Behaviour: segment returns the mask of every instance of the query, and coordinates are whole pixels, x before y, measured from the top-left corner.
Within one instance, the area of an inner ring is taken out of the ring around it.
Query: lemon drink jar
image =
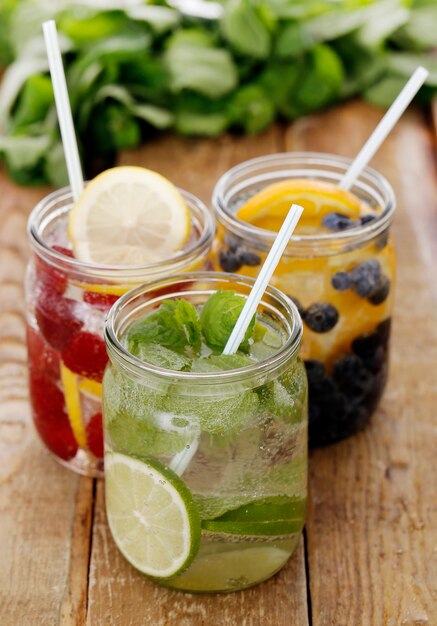
[[[237,353],[227,356],[221,353],[254,282],[251,278],[210,272],[181,275],[143,286],[124,295],[108,313],[105,336],[110,361],[103,382],[106,508],[110,530],[119,549],[133,566],[156,581],[176,589],[194,592],[224,592],[247,588],[270,577],[283,566],[295,548],[304,523],[307,488],[307,386],[305,369],[298,353],[302,331],[301,320],[293,303],[276,289],[269,287]]]
[[[26,276],[27,334],[30,398],[35,427],[45,445],[61,463],[80,473],[97,476],[103,475],[103,443],[101,401],[103,373],[108,360],[103,338],[105,316],[118,297],[130,288],[147,280],[165,277],[180,271],[206,268],[215,227],[212,215],[200,201],[189,193],[177,190],[162,177],[141,168],[115,168],[104,173],[87,186],[75,207],[69,188],[61,189],[44,198],[34,209],[29,218],[28,231],[32,253]],[[181,234],[169,227],[168,220],[180,225]],[[72,219],[73,211],[80,212]]]
[[[241,163],[224,174],[217,183],[213,193],[213,201],[219,224],[212,255],[215,269],[253,276],[257,275],[286,213],[293,202],[303,206],[304,213],[270,283],[295,300],[303,320],[304,328],[301,354],[307,369],[309,388],[309,445],[324,445],[351,435],[365,426],[381,398],[388,375],[388,354],[396,258],[389,230],[395,208],[394,192],[386,179],[372,168],[365,168],[349,192],[337,186],[351,163],[350,159],[323,153],[285,153],[267,156]]]

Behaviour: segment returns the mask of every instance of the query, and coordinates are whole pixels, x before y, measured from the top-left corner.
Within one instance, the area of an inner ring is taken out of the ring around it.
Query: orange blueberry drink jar
[[[388,369],[388,353],[396,258],[389,230],[395,208],[395,198],[391,187],[384,177],[371,168],[365,168],[349,192],[337,186],[351,163],[349,159],[329,154],[313,153],[288,153],[268,156],[241,163],[223,175],[214,189],[213,200],[219,224],[213,251],[214,268],[255,277],[292,202],[304,206],[304,213],[270,283],[287,294],[298,306],[304,326],[301,354],[305,362],[309,386],[309,439],[311,445],[324,445],[344,438],[363,428],[378,404],[386,384]]]
[[[32,254],[26,275],[27,333],[30,397],[35,428],[45,445],[61,463],[80,473],[99,476],[103,469],[103,443],[101,402],[102,380],[107,358],[103,336],[105,318],[110,308],[121,294],[144,281],[168,276],[180,271],[206,268],[215,227],[212,215],[199,200],[187,192],[177,190],[169,181],[145,168],[121,167],[108,170],[89,182],[75,204],[68,188],[59,190],[44,198],[34,209],[29,218],[28,231]]]

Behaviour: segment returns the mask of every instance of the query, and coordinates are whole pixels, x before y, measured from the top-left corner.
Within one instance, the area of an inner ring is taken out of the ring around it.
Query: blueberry
[[[375,332],[359,336],[352,341],[352,349],[355,354],[362,359],[365,368],[375,373],[381,369],[387,358],[386,349],[385,345],[382,342],[379,334],[376,330]]]
[[[376,219],[376,216],[374,215],[369,214],[369,215],[362,216],[360,219],[361,225],[364,225],[373,221]]]
[[[336,324],[339,318],[339,315],[337,309],[329,303],[314,303],[306,310],[303,318],[307,326],[313,331],[319,333],[325,333],[331,330]]]
[[[242,244],[242,239],[233,235],[229,234],[226,234],[224,238],[224,242],[228,247],[230,251],[235,252]]]
[[[356,225],[356,222],[347,216],[341,213],[336,212],[332,212],[327,214],[323,217],[322,224],[328,229],[332,231],[340,231],[345,230],[352,227]]]
[[[348,396],[359,398],[370,392],[374,383],[374,378],[370,372],[365,368],[362,360],[357,356],[353,354],[349,354],[341,357],[334,365],[333,376],[340,389]]]
[[[352,343],[352,349],[354,353],[359,357],[364,359],[370,357],[382,343],[379,333],[376,331],[371,333],[361,335],[355,338]]]
[[[372,259],[373,260],[366,261],[355,267],[350,273],[350,278],[355,292],[360,296],[366,298],[370,296],[379,284],[381,279],[381,266],[378,260]]]
[[[391,284],[389,279],[384,274],[381,278],[379,283],[372,292],[368,299],[369,302],[374,305],[378,305],[384,302],[387,298],[389,294],[390,290],[390,286]]]
[[[323,363],[315,359],[309,359],[304,361],[305,366],[309,384],[311,386],[318,385],[323,379],[325,375],[325,371]]]
[[[239,260],[242,265],[253,266],[257,266],[261,264],[261,258],[257,254],[247,250],[243,248],[237,248],[236,253],[238,256]]]
[[[379,323],[376,330],[381,340],[381,344],[386,348],[389,340],[391,328],[391,318],[387,318],[387,319]]]
[[[219,263],[223,271],[228,272],[235,272],[239,270],[242,265],[239,256],[236,252],[229,249],[222,249],[219,254]]]
[[[350,277],[348,273],[343,271],[341,271],[334,274],[331,279],[332,286],[339,291],[344,291],[348,290],[352,286],[352,282]]]

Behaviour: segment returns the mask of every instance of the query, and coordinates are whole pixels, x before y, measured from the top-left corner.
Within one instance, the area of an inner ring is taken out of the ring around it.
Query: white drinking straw
[[[50,20],[43,23],[43,30],[55,100],[58,117],[70,184],[74,200],[77,200],[83,188],[84,184],[75,132],[63,65],[55,21]]]
[[[392,104],[360,151],[339,183],[339,187],[343,189],[349,189],[361,172],[366,166],[374,155],[400,118],[428,76],[429,72],[424,67],[419,66],[415,71]]]
[[[271,249],[255,282],[224,349],[222,354],[232,354],[236,352],[243,339],[252,318],[255,313],[263,295],[296,226],[304,209],[300,206],[293,203],[279,231]],[[170,468],[180,476],[184,473],[196,452],[199,444],[199,437],[194,437],[189,446],[174,455],[169,464]]]
[[[243,340],[252,318],[255,313],[263,295],[296,226],[303,212],[303,208],[299,205],[293,204],[281,227],[270,251],[266,259],[236,323],[222,353],[227,355],[235,353]]]

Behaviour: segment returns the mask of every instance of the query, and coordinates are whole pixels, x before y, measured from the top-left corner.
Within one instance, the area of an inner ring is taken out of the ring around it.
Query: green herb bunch
[[[41,28],[42,21],[55,17],[60,35],[74,119],[85,169],[88,176],[113,163],[119,150],[134,147],[163,130],[170,129],[184,135],[215,136],[229,130],[258,134],[276,119],[292,120],[359,93],[377,105],[388,105],[417,65],[424,64],[431,72],[420,98],[427,100],[437,91],[437,60],[431,50],[437,46],[437,0],[233,0],[210,4],[219,17],[210,19],[185,15],[172,6],[179,3],[102,0],[3,0],[0,9],[0,63],[7,65],[0,90],[0,155],[13,178],[21,184],[51,183],[59,187],[67,180]]]

